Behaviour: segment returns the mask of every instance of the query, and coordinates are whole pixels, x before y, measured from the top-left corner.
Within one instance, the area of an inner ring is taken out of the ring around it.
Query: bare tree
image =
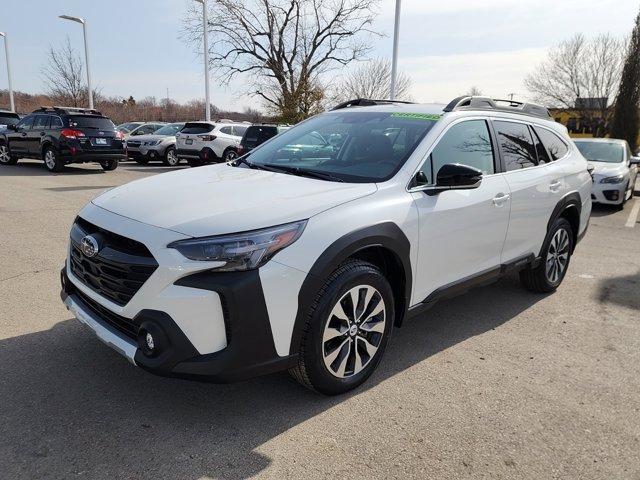
[[[61,46],[56,48],[51,44],[47,53],[47,62],[41,69],[42,78],[47,90],[48,95],[52,97],[55,101],[68,106],[78,107],[83,106],[87,103],[87,88],[84,77],[84,65],[81,58],[72,47],[68,36],[65,41]]]
[[[371,48],[361,37],[375,33],[370,30],[379,0],[215,0],[209,3],[210,60],[212,68],[223,82],[228,82],[238,76],[243,76],[247,85],[244,92],[261,98],[269,110],[285,121],[296,122],[321,109],[325,91],[324,74],[333,69],[343,67],[352,61],[364,58]],[[201,42],[202,32],[201,12],[195,4],[188,12],[185,23],[185,39],[196,44]]]
[[[342,79],[333,86],[330,98],[331,103],[338,103],[358,98],[377,99],[385,99],[389,97],[391,78],[391,62],[387,59],[378,58],[366,62],[351,72],[346,74]],[[407,74],[400,72],[397,77],[396,92],[396,99],[407,101],[412,99],[410,94],[412,83],[411,79]]]
[[[609,34],[602,34],[589,40],[580,33],[559,44],[550,50],[546,60],[536,67],[534,71],[526,77],[524,84],[539,102],[551,107],[576,108],[586,117],[590,117],[596,112],[600,118],[606,118],[608,105],[615,97],[621,74],[626,42]],[[589,101],[579,100],[585,98],[602,100]]]
[[[466,94],[466,95],[471,96],[482,96],[483,94],[483,92],[476,86],[472,86]]]

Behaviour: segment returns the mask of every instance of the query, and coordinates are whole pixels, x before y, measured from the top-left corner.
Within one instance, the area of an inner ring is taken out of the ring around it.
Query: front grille
[[[139,326],[132,320],[118,315],[112,312],[91,299],[77,289],[74,294],[89,311],[100,320],[107,324],[121,333],[136,341]]]
[[[128,147],[140,147],[141,143],[140,141],[127,141],[126,143]]]
[[[126,305],[158,267],[157,262],[144,244],[108,231],[94,225],[78,217],[71,230],[70,263],[71,271],[86,285],[94,291],[121,306]],[[81,241],[87,235],[91,235],[97,240],[100,246],[98,254],[93,257],[86,256],[81,249]]]

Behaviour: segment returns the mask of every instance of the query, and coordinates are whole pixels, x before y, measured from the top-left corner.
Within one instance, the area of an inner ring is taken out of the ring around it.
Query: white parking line
[[[625,226],[631,228],[633,228],[637,222],[638,216],[640,212],[640,202],[637,198],[634,200],[634,204],[632,208],[626,223]]]

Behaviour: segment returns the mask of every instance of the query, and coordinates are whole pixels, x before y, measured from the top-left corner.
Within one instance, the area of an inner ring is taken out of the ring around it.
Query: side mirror
[[[482,171],[475,168],[460,164],[445,164],[439,170],[436,177],[436,187],[443,190],[450,189],[471,189],[479,187],[482,180]]]
[[[18,128],[16,124],[10,124],[6,126],[8,130],[17,131],[18,129]]]
[[[636,156],[632,156],[631,158],[630,156],[630,164],[632,165],[636,164],[636,165],[640,164],[640,157]]]

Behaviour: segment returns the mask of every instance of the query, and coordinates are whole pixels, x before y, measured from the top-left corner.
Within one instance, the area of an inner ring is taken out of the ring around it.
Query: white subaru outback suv
[[[187,160],[190,166],[200,166],[214,162],[227,162],[237,157],[237,148],[243,136],[249,125],[229,122],[188,122],[176,135],[176,150],[178,158]]]
[[[158,175],[129,183],[100,195],[81,210],[71,230],[68,257],[62,273],[62,300],[74,315],[132,363],[159,375],[216,381],[231,381],[287,369],[304,385],[324,394],[340,394],[363,383],[378,366],[394,326],[423,312],[438,299],[491,280],[511,269],[519,270],[524,285],[537,292],[552,292],[563,282],[573,250],[586,231],[591,208],[591,180],[586,161],[571,142],[564,127],[552,121],[544,108],[529,104],[503,103],[482,97],[462,97],[445,106],[357,100],[314,117],[277,136],[234,162]]]

